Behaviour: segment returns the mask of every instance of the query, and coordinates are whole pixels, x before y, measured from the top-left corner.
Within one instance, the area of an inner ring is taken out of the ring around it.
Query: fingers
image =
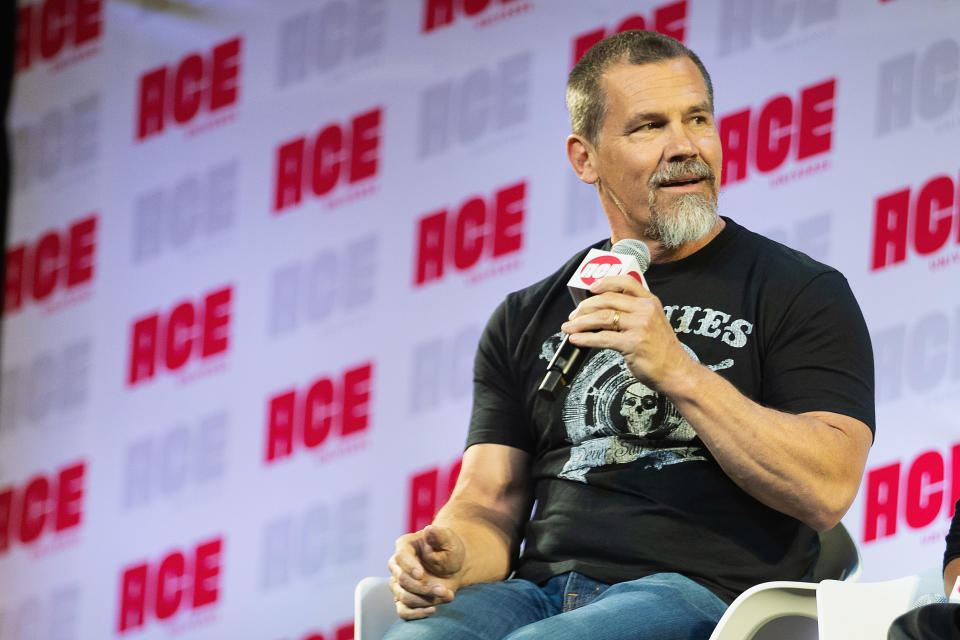
[[[414,580],[405,574],[390,576],[389,587],[394,597],[397,614],[402,618],[408,620],[424,618],[434,613],[436,605],[451,601],[455,595],[451,590],[433,581],[423,582]],[[395,567],[391,565],[391,572]]]
[[[408,534],[401,537],[397,540],[395,554],[390,558],[389,565],[393,574],[404,573],[408,574],[417,580],[423,579],[425,573],[419,555],[415,546],[415,534]],[[397,572],[392,571],[394,564],[397,568]]]
[[[396,602],[397,615],[405,619],[416,619],[430,616],[435,610],[435,605],[451,601],[455,593],[445,582],[426,571],[421,562],[420,554],[428,544],[428,537],[434,536],[433,544],[442,545],[444,534],[442,530],[431,533],[424,531],[402,536],[397,540],[395,554],[387,561],[391,575],[389,586]]]
[[[450,589],[435,581],[423,582],[410,580],[409,576],[391,576],[389,583],[391,591],[396,601],[404,603],[407,607],[426,607],[447,602],[453,599],[454,594]]]
[[[593,294],[582,301],[570,316],[571,319],[589,313],[602,308],[608,308],[625,312],[635,308],[636,303],[646,300],[657,301],[656,309],[662,309],[657,298],[630,276],[608,276],[594,283],[590,288]]]
[[[435,612],[435,601],[413,594],[402,589],[392,577],[390,583],[390,588],[394,596],[396,612],[402,619],[417,619],[427,617]]]
[[[398,617],[404,620],[412,620],[425,618],[430,616],[436,611],[435,607],[411,608],[398,601],[395,604]]]
[[[584,330],[594,330],[600,328],[610,328],[614,317],[613,312],[618,310],[622,314],[634,310],[636,299],[630,296],[618,293],[607,293],[601,296],[593,296],[582,301],[569,315],[569,320],[579,320],[601,311],[605,312],[604,316],[593,317],[592,321],[597,322],[607,321],[607,327],[599,327],[595,326]]]
[[[407,593],[425,598],[432,597],[434,589],[439,585],[434,581],[432,583],[430,577],[424,576],[422,570],[419,578],[413,576],[410,572],[404,571],[397,561],[395,554],[388,562],[388,567],[391,573],[391,585],[395,585],[399,589]]]
[[[643,328],[652,321],[660,321],[664,309],[656,297],[638,298],[623,294],[607,293],[606,294],[586,299],[571,314],[569,320],[560,326],[565,333],[572,334],[586,332],[624,332],[632,329]]]
[[[590,291],[595,295],[609,292],[624,293],[638,297],[647,297],[652,295],[639,281],[632,277],[627,275],[618,275],[616,276],[607,276],[600,279],[593,283],[590,287]]]
[[[624,330],[627,317],[627,310],[622,310],[615,307],[608,307],[590,311],[580,310],[566,322],[561,325],[561,330],[567,333],[572,334],[583,332],[612,331],[619,331]]]

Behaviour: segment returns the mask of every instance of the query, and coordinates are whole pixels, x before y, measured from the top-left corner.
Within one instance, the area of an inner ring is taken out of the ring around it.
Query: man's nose
[[[664,152],[665,160],[669,161],[677,161],[689,159],[698,155],[698,150],[696,146],[693,142],[686,127],[681,123],[671,123],[667,131],[668,137]]]

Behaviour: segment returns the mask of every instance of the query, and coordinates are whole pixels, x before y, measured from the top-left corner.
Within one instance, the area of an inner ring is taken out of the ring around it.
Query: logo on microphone
[[[589,286],[594,282],[608,275],[619,275],[623,269],[623,265],[618,257],[611,255],[601,255],[587,262],[582,266],[579,274],[581,282]]]
[[[649,290],[642,272],[646,267],[646,260],[642,267],[635,256],[629,253],[616,251],[612,252],[592,248],[585,257],[578,270],[573,273],[567,284],[575,305],[581,302],[589,295],[588,288],[596,281],[606,276],[619,275],[629,275],[636,279],[643,287]]]

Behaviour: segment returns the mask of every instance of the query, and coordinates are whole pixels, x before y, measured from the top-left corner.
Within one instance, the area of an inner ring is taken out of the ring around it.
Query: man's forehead
[[[625,59],[613,63],[604,70],[600,83],[607,95],[615,98],[620,96],[633,100],[647,97],[654,98],[679,91],[694,96],[698,94],[708,98],[708,92],[705,80],[696,65],[687,56],[642,64],[634,64]]]

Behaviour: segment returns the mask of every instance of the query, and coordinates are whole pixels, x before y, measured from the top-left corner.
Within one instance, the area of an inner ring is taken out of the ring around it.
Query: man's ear
[[[596,183],[598,179],[598,174],[595,166],[596,152],[592,144],[580,136],[572,134],[566,139],[566,148],[568,159],[573,169],[581,181],[590,184]]]

